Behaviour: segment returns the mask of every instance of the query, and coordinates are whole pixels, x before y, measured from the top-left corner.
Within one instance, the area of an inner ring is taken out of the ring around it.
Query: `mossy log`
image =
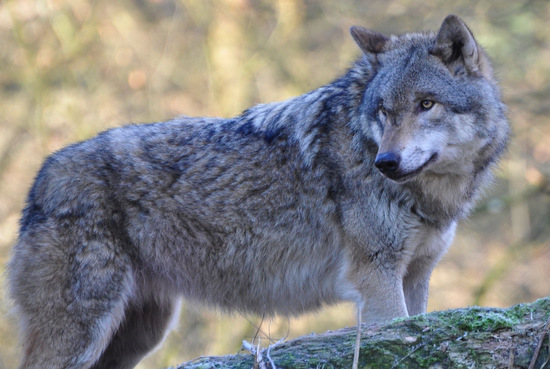
[[[548,363],[550,350],[547,321],[550,315],[550,297],[527,304],[520,304],[507,309],[474,307],[438,312],[397,320],[380,327],[363,327],[359,363],[360,368],[500,368],[531,368],[550,368]],[[348,328],[317,335],[306,336],[272,346],[269,355],[276,367],[280,369],[323,368],[351,368],[355,342],[355,328]],[[239,368],[272,368],[264,348],[261,363],[255,363],[256,358],[249,353],[218,357],[203,357],[181,365],[176,369]],[[534,356],[536,360],[530,364]]]

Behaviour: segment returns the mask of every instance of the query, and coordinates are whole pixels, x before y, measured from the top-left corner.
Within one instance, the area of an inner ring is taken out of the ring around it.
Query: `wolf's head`
[[[421,176],[432,175],[472,175],[495,161],[505,146],[509,131],[505,112],[488,58],[462,20],[456,16],[450,15],[444,21],[438,33],[413,33],[390,37],[358,27],[352,27],[351,34],[364,53],[363,63],[367,63],[371,78],[364,91],[363,104],[368,121],[368,130],[378,145],[375,165],[383,175],[394,181],[402,183]]]

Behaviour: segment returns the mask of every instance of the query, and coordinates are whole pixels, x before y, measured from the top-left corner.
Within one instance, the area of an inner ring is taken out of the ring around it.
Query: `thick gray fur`
[[[355,26],[351,33],[364,53],[346,74],[327,85],[287,101],[256,106],[231,119],[181,117],[167,122],[127,126],[106,131],[91,139],[60,150],[47,158],[33,185],[21,221],[20,235],[9,266],[10,289],[21,318],[23,357],[20,368],[131,368],[163,339],[181,296],[227,310],[267,314],[294,315],[340,301],[353,301],[359,306],[363,322],[374,323],[425,312],[431,271],[451,243],[457,221],[468,214],[508,141],[509,129],[503,104],[487,58],[464,23],[456,16],[447,17],[438,33],[414,33],[388,37]]]

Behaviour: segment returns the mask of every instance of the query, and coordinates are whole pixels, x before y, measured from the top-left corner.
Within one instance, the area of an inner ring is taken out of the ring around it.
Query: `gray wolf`
[[[507,144],[510,128],[488,58],[462,20],[449,15],[438,31],[387,36],[355,26],[350,31],[363,54],[344,75],[327,85],[287,101],[254,106],[233,119],[181,117],[167,122],[127,126],[112,129],[56,152],[45,161],[31,189],[20,223],[20,234],[9,265],[10,290],[21,318],[23,353],[21,368],[131,368],[162,340],[182,297],[226,310],[267,314],[294,315],[340,301],[356,302],[362,322],[377,323],[426,312],[430,273],[453,239],[457,222],[468,214],[483,187],[490,181],[491,171]]]

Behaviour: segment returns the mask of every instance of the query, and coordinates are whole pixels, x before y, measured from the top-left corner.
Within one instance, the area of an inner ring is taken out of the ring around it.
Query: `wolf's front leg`
[[[452,223],[447,229],[441,230],[431,228],[423,234],[423,242],[419,245],[415,251],[415,255],[409,263],[407,270],[403,279],[403,287],[408,313],[411,316],[425,313],[427,309],[430,276],[433,270],[450,245],[453,240],[456,224]]]
[[[403,281],[403,287],[406,304],[409,316],[412,316],[425,313],[427,309],[427,305],[429,290],[429,282],[432,270],[435,266],[436,262],[433,258],[425,257],[413,260],[410,265]]]
[[[370,325],[380,323],[387,322],[395,318],[408,316],[402,286],[402,282],[401,277],[392,272],[368,269],[361,269],[368,272],[361,276],[359,286],[361,298],[357,303],[357,325],[355,349],[352,369],[358,369],[358,365],[360,349],[361,329],[361,324],[366,323]]]
[[[361,320],[363,323],[372,324],[387,322],[395,318],[408,316],[408,313],[402,286],[402,277],[391,271],[370,271],[364,282],[362,288],[362,300],[360,304],[361,310]]]

